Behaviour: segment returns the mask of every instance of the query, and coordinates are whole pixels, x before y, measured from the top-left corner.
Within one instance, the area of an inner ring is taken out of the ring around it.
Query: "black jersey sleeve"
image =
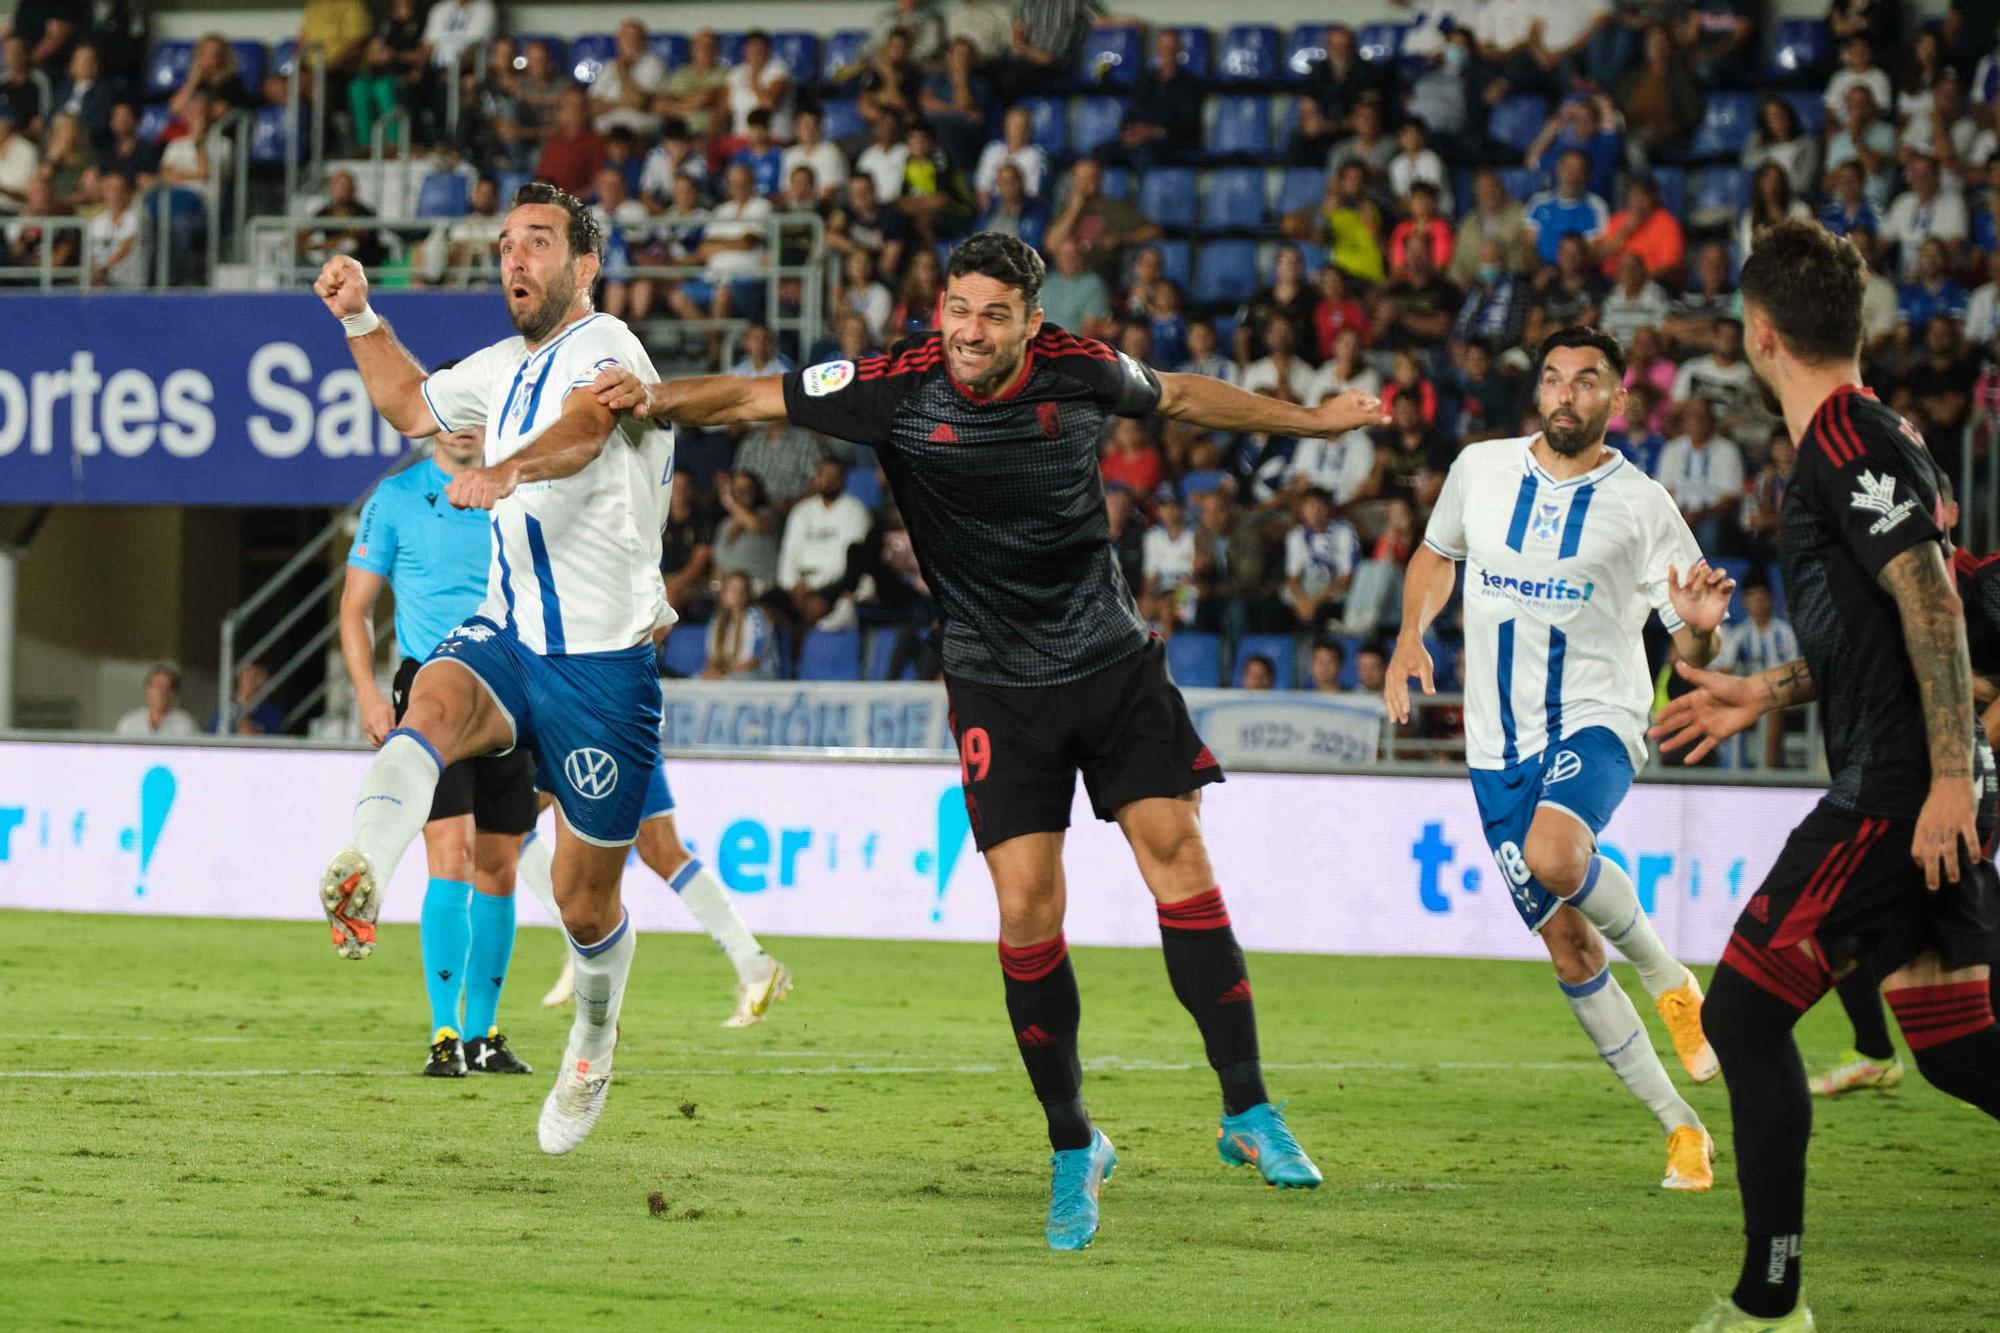
[[[1839,413],[1819,424],[1823,446],[1800,458],[1816,509],[1871,579],[1899,554],[1924,542],[1943,542],[1936,469],[1914,431],[1885,409]]]
[[[854,443],[881,448],[889,444],[896,408],[924,371],[900,346],[895,354],[864,357],[857,362],[843,359],[819,363],[785,375],[783,389],[787,416],[795,425]]]
[[[1097,340],[1080,338],[1052,326],[1045,326],[1033,344],[1037,355],[1048,360],[1057,372],[1087,385],[1097,405],[1110,414],[1128,417],[1144,417],[1156,411],[1163,391],[1154,370]]]

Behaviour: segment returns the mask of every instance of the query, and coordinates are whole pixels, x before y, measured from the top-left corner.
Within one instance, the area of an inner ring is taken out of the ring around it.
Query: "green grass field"
[[[725,1033],[728,969],[706,941],[654,933],[641,940],[612,1097],[594,1137],[563,1160],[539,1153],[533,1128],[569,1019],[534,1008],[559,956],[553,931],[523,931],[504,1026],[536,1075],[443,1082],[414,1078],[427,1040],[412,928],[388,928],[374,959],[340,963],[315,925],[3,914],[0,923],[0,1327],[280,1329],[392,1323],[458,1328],[938,1327],[1683,1330],[1732,1279],[1740,1253],[1738,1202],[1728,1159],[1712,1195],[1668,1195],[1656,1188],[1664,1156],[1650,1120],[1589,1054],[1544,966],[1265,955],[1252,960],[1271,1086],[1327,1177],[1316,1193],[1273,1192],[1216,1162],[1214,1082],[1154,951],[1077,950],[1091,1109],[1122,1152],[1097,1244],[1081,1256],[1045,1250],[1046,1142],[1002,1016],[998,970],[990,947],[775,940],[799,986],[762,1029]],[[2000,1130],[1913,1079],[1903,1092],[1818,1106],[1805,1284],[1824,1330],[1988,1330],[2000,1325]],[[1809,1061],[1844,1044],[1831,1004],[1801,1029]],[[1727,1103],[1720,1083],[1690,1093],[1727,1151]]]

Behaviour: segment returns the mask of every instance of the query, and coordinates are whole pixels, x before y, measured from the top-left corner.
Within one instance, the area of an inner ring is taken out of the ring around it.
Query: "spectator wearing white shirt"
[[[1939,158],[1941,165],[1951,164],[1943,173],[1945,189],[1961,188],[1969,166],[1979,165],[1972,160],[1979,127],[1965,109],[1964,86],[1955,70],[1947,66],[1930,92],[1920,113],[1908,115],[1898,139],[1901,155],[1919,154]]]
[[[1297,440],[1283,468],[1283,485],[1293,495],[1304,489],[1323,489],[1339,509],[1374,496],[1381,483],[1376,470],[1377,450],[1368,430],[1354,430],[1332,440],[1311,438]]]
[[[124,174],[113,172],[103,177],[101,183],[104,206],[89,222],[88,236],[92,286],[137,290],[146,286],[146,253],[141,210],[134,204],[132,182]]]
[[[1704,553],[1721,553],[1733,537],[1744,492],[1744,470],[1741,450],[1734,441],[1716,434],[1714,411],[1706,399],[1693,398],[1680,408],[1684,434],[1667,443],[1661,456],[1657,479],[1676,501]]]
[[[649,151],[642,166],[639,188],[640,197],[657,208],[667,208],[675,199],[674,182],[684,176],[693,181],[699,189],[705,187],[708,177],[707,158],[693,139],[686,121],[678,117],[668,117],[661,130],[661,142]]]
[[[870,144],[857,155],[854,165],[856,171],[868,174],[875,181],[877,201],[889,205],[900,198],[904,185],[906,168],[910,154],[902,118],[892,112],[885,111],[877,116],[871,126],[872,138]]]
[[[1962,195],[1942,189],[1937,160],[1929,155],[1911,154],[1904,168],[1910,188],[1896,198],[1882,219],[1880,240],[1899,246],[1898,270],[1902,281],[1908,282],[1916,272],[1919,251],[1924,240],[1933,236],[1944,242],[1955,267],[1969,233],[1969,217]]]
[[[1170,483],[1161,487],[1154,497],[1155,524],[1146,531],[1142,544],[1143,580],[1138,599],[1142,615],[1166,634],[1193,621],[1196,603],[1193,580],[1196,551],[1196,535],[1186,521],[1186,510],[1180,497]]]
[[[1312,407],[1351,388],[1365,393],[1379,395],[1383,387],[1383,377],[1363,356],[1361,330],[1351,325],[1341,327],[1334,337],[1331,357],[1315,374],[1305,399],[1305,405]]]
[[[1885,110],[1894,106],[1891,82],[1886,72],[1874,66],[1872,49],[1864,38],[1854,38],[1846,42],[1841,49],[1842,67],[1832,76],[1823,98],[1827,113],[1827,124],[1834,129],[1846,129],[1848,117],[1847,91],[1851,86],[1860,85],[1870,92],[1877,109]]]
[[[1285,600],[1300,629],[1315,629],[1330,622],[1337,622],[1361,555],[1359,537],[1350,525],[1333,517],[1333,498],[1317,487],[1306,490],[1299,506],[1300,521],[1287,535],[1285,547]]]
[[[1187,360],[1174,368],[1176,373],[1205,375],[1240,387],[1241,373],[1235,362],[1218,353],[1214,324],[1206,319],[1196,319],[1189,322],[1187,328]]]
[[[491,0],[441,0],[430,9],[426,18],[423,39],[435,67],[445,70],[455,69],[465,54],[491,40],[498,32],[497,13]]]
[[[146,703],[123,714],[114,726],[115,734],[124,737],[191,737],[201,733],[193,716],[180,706],[181,674],[176,666],[160,662],[149,671],[145,684]]]
[[[847,252],[842,265],[843,281],[834,291],[835,306],[839,310],[859,316],[866,325],[870,343],[879,346],[886,345],[888,329],[894,306],[894,295],[876,277],[874,256],[868,250],[856,248]]]
[[[809,492],[789,511],[779,552],[778,584],[787,591],[801,627],[845,628],[853,624],[853,595],[835,596],[835,587],[846,578],[849,548],[867,538],[873,519],[859,499],[845,493],[845,469],[837,459],[827,457],[819,463]]]
[[[2000,250],[1987,255],[1988,281],[1974,290],[1970,297],[1964,325],[1964,335],[1969,345],[1982,348],[1989,346],[2000,331],[2000,313],[1996,313],[1996,305],[2000,305]]]
[[[817,110],[805,109],[796,114],[794,122],[796,141],[784,150],[781,161],[784,175],[788,181],[795,169],[803,165],[812,171],[817,192],[822,200],[832,201],[850,174],[850,167],[845,155],[838,146],[823,138],[823,120]]]
[[[745,331],[742,344],[742,355],[726,370],[729,375],[750,378],[789,373],[795,368],[790,360],[779,352],[770,329],[761,323],[751,323]]]
[[[1721,647],[1709,669],[1737,676],[1751,676],[1797,659],[1801,651],[1792,625],[1774,614],[1772,591],[1762,575],[1754,573],[1742,584],[1740,595],[1746,619],[1721,626]],[[1782,761],[1783,717],[1773,714],[1763,720],[1762,767],[1778,767]],[[1731,739],[1721,751],[1724,767],[1751,767],[1751,733],[1747,732]]]
[[[1041,147],[1032,141],[1032,117],[1026,108],[1017,105],[1008,109],[1002,120],[1002,137],[987,144],[978,161],[974,181],[980,208],[988,207],[996,189],[999,169],[1003,164],[1012,163],[1020,170],[1024,192],[1029,199],[1039,197],[1048,164],[1047,155]]]
[[[774,137],[783,140],[791,138],[794,83],[793,73],[784,62],[773,55],[769,33],[754,28],[743,36],[740,60],[729,69],[725,83],[732,133],[739,136],[748,134],[748,114],[760,108],[771,111],[771,131]]]
[[[1641,328],[1657,328],[1669,315],[1670,301],[1664,288],[1649,279],[1644,258],[1638,252],[1628,251],[1619,262],[1619,282],[1604,298],[1598,325],[1618,340],[1621,345],[1629,349],[1634,334]]]
[[[700,675],[704,679],[771,679],[776,673],[771,626],[763,611],[751,602],[751,582],[747,574],[735,571],[723,577],[716,611],[705,634],[707,659]],[[679,632],[692,632],[684,627]]]
[[[10,117],[0,115],[0,214],[16,214],[20,212],[30,183],[36,176],[40,166],[40,157],[35,142],[19,131]]]
[[[737,314],[754,314],[765,309],[768,229],[764,223],[773,215],[769,200],[754,193],[754,179],[749,166],[736,162],[725,171],[726,198],[709,212],[701,245],[686,261],[708,265],[704,277],[686,281],[669,296],[676,313],[686,320],[725,319]],[[719,329],[711,333],[711,359],[719,351],[722,334]]]
[[[1296,336],[1289,319],[1276,314],[1268,321],[1264,330],[1265,344],[1269,354],[1249,364],[1244,370],[1241,387],[1250,392],[1276,397],[1285,402],[1303,405],[1315,377],[1315,367],[1295,354]]]
[[[604,64],[588,90],[594,128],[602,135],[622,127],[644,140],[658,137],[665,118],[652,106],[666,79],[665,65],[649,48],[646,30],[638,20],[628,19],[617,28],[615,58]]]
[[[1718,418],[1735,413],[1746,394],[1758,393],[1754,372],[1742,353],[1742,325],[1731,317],[1717,322],[1713,339],[1714,352],[1683,362],[1674,380],[1671,396],[1676,403],[1692,399],[1706,399]]]
[[[1388,175],[1392,194],[1399,200],[1407,199],[1414,183],[1420,181],[1428,182],[1437,192],[1436,201],[1438,212],[1448,218],[1453,215],[1453,200],[1449,177],[1442,159],[1428,144],[1428,128],[1420,118],[1408,117],[1398,127],[1398,153],[1388,163]]]

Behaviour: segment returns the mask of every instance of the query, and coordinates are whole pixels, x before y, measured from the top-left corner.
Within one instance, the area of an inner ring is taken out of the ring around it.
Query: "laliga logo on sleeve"
[[[617,787],[618,775],[616,763],[606,752],[593,748],[580,748],[569,753],[564,760],[565,775],[575,790],[587,799],[596,800],[609,796]]]
[[[1915,499],[1897,501],[1895,497],[1896,481],[1894,475],[1879,475],[1864,469],[1859,475],[1859,486],[1850,499],[1851,508],[1878,513],[1882,516],[1869,529],[1870,536],[1880,536],[1900,525],[1918,506]]]
[[[854,362],[847,360],[839,360],[808,367],[802,374],[802,385],[807,396],[816,397],[825,396],[845,388],[854,379],[856,368]]]

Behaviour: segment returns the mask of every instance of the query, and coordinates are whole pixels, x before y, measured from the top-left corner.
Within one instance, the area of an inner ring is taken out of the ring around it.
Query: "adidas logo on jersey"
[[[934,428],[928,438],[929,442],[936,443],[957,443],[957,437],[953,428],[949,423],[941,423]]]

